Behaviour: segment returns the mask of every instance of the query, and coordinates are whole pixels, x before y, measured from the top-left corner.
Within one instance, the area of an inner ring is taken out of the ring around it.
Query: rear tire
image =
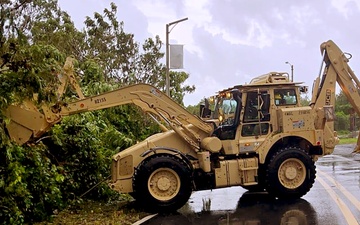
[[[145,210],[153,212],[161,212],[166,213],[175,211],[184,205],[188,200],[192,192],[192,181],[191,170],[188,165],[179,158],[171,155],[156,155],[143,161],[137,168],[134,178],[134,189],[137,201]]]
[[[282,198],[290,198],[292,199],[299,198],[306,194],[311,188],[315,180],[316,173],[314,161],[311,158],[305,151],[299,148],[295,147],[280,149],[276,154],[275,153],[269,162],[267,167],[266,178],[266,188],[269,194],[281,199]]]

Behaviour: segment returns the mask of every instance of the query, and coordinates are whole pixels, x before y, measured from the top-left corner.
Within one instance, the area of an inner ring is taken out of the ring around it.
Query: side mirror
[[[306,86],[301,86],[300,88],[300,92],[303,93],[307,93],[308,91],[308,87]]]
[[[200,105],[200,117],[203,118],[209,118],[211,114],[211,110],[210,109],[205,107],[204,105]]]

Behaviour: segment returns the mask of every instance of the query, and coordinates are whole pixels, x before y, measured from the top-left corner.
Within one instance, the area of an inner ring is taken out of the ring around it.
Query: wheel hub
[[[180,179],[177,173],[173,170],[169,168],[159,168],[153,172],[149,178],[148,183],[148,189],[151,195],[155,198],[162,201],[166,201],[171,199],[177,195],[180,189],[181,184]]]
[[[171,184],[169,179],[166,177],[161,177],[157,182],[157,186],[161,191],[165,191],[169,189]]]
[[[285,174],[286,178],[290,180],[292,180],[297,176],[297,172],[296,168],[292,167],[288,167],[287,169],[286,167]]]
[[[294,189],[300,186],[305,181],[306,175],[306,168],[304,164],[301,160],[294,158],[290,158],[286,160],[280,165],[278,172],[278,177],[281,184],[285,187],[289,189]]]

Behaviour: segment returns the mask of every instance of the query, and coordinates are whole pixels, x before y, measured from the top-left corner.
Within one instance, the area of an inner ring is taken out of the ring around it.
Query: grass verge
[[[339,144],[349,144],[356,143],[357,142],[357,138],[340,138]]]
[[[144,217],[150,214],[146,213],[139,210],[134,206],[134,202],[124,201],[115,201],[108,203],[101,202],[97,201],[86,201],[76,206],[71,207],[62,211],[58,214],[53,216],[51,220],[45,222],[37,223],[34,225],[56,224],[60,224],[64,225],[68,224],[89,225],[87,224],[96,225],[130,225]]]

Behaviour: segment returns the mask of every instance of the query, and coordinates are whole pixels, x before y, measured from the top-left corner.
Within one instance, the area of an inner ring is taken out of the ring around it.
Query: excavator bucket
[[[61,120],[61,116],[52,110],[52,108],[44,104],[41,107],[41,112],[32,100],[26,100],[16,105],[12,105],[5,111],[5,115],[9,120],[6,126],[8,132],[11,139],[17,143],[21,145],[27,142],[32,138],[38,138],[50,129],[52,125],[53,125]],[[58,76],[60,83],[57,92],[58,99],[60,100],[65,91],[68,84],[76,91],[80,99],[84,99],[84,96],[75,78],[73,62],[75,60],[71,57],[67,57],[67,58],[62,71]],[[34,99],[36,99],[36,94],[34,94]]]
[[[43,133],[47,131],[49,124],[46,120],[45,116],[41,113],[40,113],[35,104],[30,101],[25,101],[19,105],[13,105],[9,106],[5,113],[5,116],[10,119],[6,126],[8,132],[11,139],[20,145],[25,143],[33,137],[40,137]]]

